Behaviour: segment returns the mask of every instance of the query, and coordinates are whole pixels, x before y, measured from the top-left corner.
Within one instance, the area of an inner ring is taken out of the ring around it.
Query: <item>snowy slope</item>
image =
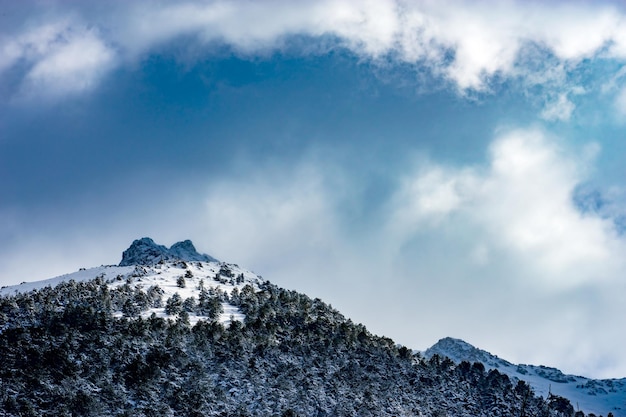
[[[626,417],[626,378],[618,379],[596,380],[583,377],[563,374],[560,370],[544,366],[526,365],[516,365],[475,347],[461,339],[443,338],[424,352],[424,356],[429,358],[435,354],[448,357],[458,363],[462,361],[477,362],[483,363],[487,369],[496,369],[512,378],[526,381],[534,390],[536,394],[546,398],[550,393],[564,397],[570,400],[575,409],[579,409],[587,413],[606,416],[611,411],[615,417]]]
[[[135,267],[131,266],[120,267],[116,266],[102,266],[88,269],[81,268],[79,271],[44,280],[33,282],[24,282],[18,285],[6,286],[0,288],[0,296],[11,295],[17,293],[23,293],[47,287],[54,287],[60,283],[72,280],[79,282],[88,281],[100,276],[107,280],[113,279],[119,275],[126,276],[134,271]]]
[[[112,287],[123,285],[127,282],[141,287],[144,291],[155,285],[163,290],[163,299],[167,300],[177,292],[183,300],[192,297],[199,298],[201,288],[217,292],[221,291],[230,294],[236,287],[239,291],[247,284],[258,286],[262,281],[258,276],[251,272],[240,268],[236,265],[217,262],[194,262],[174,261],[172,262],[165,262],[151,266],[136,266],[130,274],[117,278],[110,283]],[[232,319],[243,321],[244,317],[236,307],[226,302],[222,303],[224,311],[219,319],[223,323],[228,323]],[[141,315],[147,317],[154,313],[160,317],[166,317],[165,308],[152,308]],[[190,313],[190,324],[194,324],[203,317]],[[182,277],[185,282],[185,287],[180,287],[177,281]]]
[[[235,287],[241,290],[245,285],[250,284],[256,287],[262,282],[261,278],[251,272],[241,268],[236,265],[219,262],[187,262],[178,260],[158,263],[154,265],[116,266],[104,266],[81,270],[46,280],[4,287],[0,289],[0,296],[5,296],[17,293],[23,293],[49,286],[53,287],[62,282],[73,280],[77,282],[88,281],[100,277],[112,288],[128,283],[134,286],[138,286],[144,291],[155,285],[163,290],[163,300],[166,300],[176,293],[184,300],[190,297],[199,298],[201,284],[207,290],[227,292],[229,295]],[[226,302],[222,303],[224,311],[219,319],[223,323],[228,323],[233,319],[243,321],[243,316],[236,307]],[[167,317],[164,306],[160,308],[152,308],[142,313],[142,317],[147,317],[154,313],[160,317]],[[190,313],[190,324],[194,324],[203,317]],[[181,277],[185,277],[185,288],[179,287],[177,281]],[[116,316],[121,316],[122,312],[117,312]]]
[[[157,286],[162,290],[162,298],[165,301],[177,293],[183,301],[193,296],[198,301],[201,290],[204,289],[214,294],[223,293],[231,294],[236,287],[239,291],[248,284],[258,287],[262,281],[260,277],[236,265],[220,262],[208,255],[198,253],[190,240],[175,243],[169,248],[155,243],[152,239],[145,237],[134,241],[128,249],[124,251],[119,266],[104,266],[87,269],[45,280],[0,288],[0,296],[6,296],[17,293],[23,293],[49,286],[53,287],[62,282],[74,281],[79,282],[100,278],[112,288],[129,284],[146,292],[150,287]],[[236,307],[226,302],[222,302],[223,312],[220,317],[221,323],[228,323],[232,320],[242,321],[244,317]],[[144,318],[154,313],[159,317],[167,317],[164,301],[163,306],[158,308],[151,308],[141,313]],[[194,313],[189,313],[189,320],[192,325],[202,318]],[[114,315],[123,316],[120,311]]]

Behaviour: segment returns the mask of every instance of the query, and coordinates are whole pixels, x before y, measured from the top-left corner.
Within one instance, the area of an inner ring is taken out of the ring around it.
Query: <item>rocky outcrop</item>
[[[143,265],[153,265],[161,261],[174,261],[174,260],[207,262],[216,261],[216,259],[208,255],[198,253],[190,240],[175,243],[169,249],[165,246],[157,244],[150,238],[146,237],[135,240],[128,249],[123,252],[122,259],[118,266]]]

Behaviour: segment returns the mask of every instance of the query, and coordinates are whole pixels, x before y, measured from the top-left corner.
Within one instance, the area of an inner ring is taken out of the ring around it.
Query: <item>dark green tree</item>
[[[169,315],[175,315],[179,314],[182,310],[183,301],[181,297],[178,293],[176,293],[173,295],[167,300],[165,308],[165,312]]]

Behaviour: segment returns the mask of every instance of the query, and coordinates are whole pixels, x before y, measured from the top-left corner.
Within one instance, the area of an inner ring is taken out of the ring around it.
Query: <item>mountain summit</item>
[[[172,261],[177,260],[206,262],[218,261],[209,255],[198,253],[191,241],[187,240],[175,243],[169,249],[165,246],[157,244],[150,237],[145,237],[140,239],[134,240],[130,247],[123,252],[122,259],[118,266],[145,265],[153,265],[163,261]]]
[[[429,358],[436,354],[442,356],[446,356],[458,363],[463,361],[474,362],[480,362],[490,369],[498,368],[501,366],[509,366],[513,364],[497,357],[486,351],[479,349],[468,343],[460,339],[447,337],[440,340],[434,345],[424,352],[425,357]]]

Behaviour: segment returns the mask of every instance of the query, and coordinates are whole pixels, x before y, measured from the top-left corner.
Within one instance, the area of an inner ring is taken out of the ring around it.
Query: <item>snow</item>
[[[626,378],[619,379],[597,380],[584,377],[563,374],[560,370],[544,366],[528,365],[516,365],[458,339],[444,338],[423,353],[428,358],[435,354],[446,356],[458,363],[462,361],[477,362],[483,363],[488,370],[495,369],[513,379],[526,381],[533,389],[537,395],[547,398],[550,393],[569,399],[575,410],[579,409],[587,413],[606,416],[611,411],[615,417],[626,417]]]
[[[122,267],[116,266],[102,266],[88,269],[81,268],[79,271],[36,282],[24,282],[17,285],[7,286],[0,288],[0,296],[5,296],[20,293],[24,293],[48,287],[53,287],[62,282],[73,280],[77,282],[88,281],[100,276],[106,280],[110,280],[120,275],[125,276],[132,272],[135,268],[134,266],[126,266]]]
[[[243,321],[245,317],[239,310],[237,307],[232,305],[228,303],[222,303],[224,311],[220,317],[220,322],[224,324],[229,324],[232,320],[239,321]]]
[[[219,290],[229,294],[237,287],[239,291],[247,284],[259,285],[262,280],[254,273],[240,268],[236,265],[217,262],[177,262],[167,262],[151,266],[138,266],[134,268],[134,272],[128,276],[132,285],[139,285],[144,291],[156,284],[164,291],[163,298],[164,302],[177,292],[183,300],[192,297],[199,298],[201,280],[205,289]],[[225,324],[230,323],[231,317],[235,320],[243,321],[244,317],[236,307],[224,301],[222,304],[224,311],[221,315],[219,321]],[[142,317],[148,317],[153,313],[158,317],[169,317],[165,312],[165,307],[157,308],[152,308],[142,313]],[[221,277],[221,282],[215,280],[216,274],[225,269],[231,271],[233,278]],[[204,317],[189,313],[189,323],[193,325]],[[122,280],[112,283],[113,287],[124,285],[128,280]],[[236,284],[236,278],[238,274],[243,274],[244,279],[242,283]],[[185,281],[185,287],[178,286],[177,281],[182,276]],[[187,276],[190,271],[191,277]]]
[[[104,266],[87,269],[82,269],[76,272],[41,281],[24,283],[0,289],[0,296],[8,296],[18,293],[23,293],[51,286],[55,286],[62,282],[73,280],[77,282],[93,280],[98,277],[102,278],[111,288],[119,287],[127,283],[146,291],[154,284],[163,290],[163,307],[150,309],[141,313],[142,317],[146,318],[154,313],[157,317],[174,318],[165,312],[165,301],[178,292],[183,300],[192,297],[198,300],[200,293],[200,283],[206,289],[231,294],[236,287],[239,291],[248,284],[258,287],[262,280],[257,275],[236,265],[219,262],[186,262],[178,260],[158,263],[148,266],[141,265],[129,266]],[[245,317],[237,307],[227,302],[222,302],[223,312],[219,318],[220,322],[227,326],[232,320],[243,321]],[[205,317],[189,312],[189,319],[190,325],[194,325]],[[176,281],[181,277],[185,279],[185,287],[180,287]],[[237,276],[243,275],[243,281],[237,282]],[[113,313],[118,317],[122,317],[122,311]]]

